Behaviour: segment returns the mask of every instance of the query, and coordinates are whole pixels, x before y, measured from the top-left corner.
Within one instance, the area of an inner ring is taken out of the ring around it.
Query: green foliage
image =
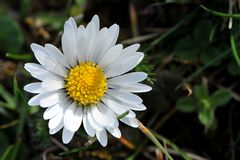
[[[239,66],[240,64],[240,60],[239,55],[237,51],[236,42],[234,36],[234,35],[232,32],[230,35],[230,41],[231,45],[232,53],[235,59],[238,64]]]
[[[213,15],[226,18],[231,18],[229,17],[236,18],[240,18],[240,14],[231,14],[222,12],[216,11],[209,9],[203,5],[200,5],[201,9],[202,8],[209,13],[213,14]]]
[[[236,62],[231,62],[228,66],[228,71],[231,75],[236,76],[240,74],[240,68],[237,64]]]
[[[1,28],[0,37],[0,44],[1,44],[0,48],[4,50],[5,52],[18,53],[19,53],[22,47],[23,43],[23,33],[22,33],[20,28],[18,24],[13,19],[6,15],[1,15],[0,13],[0,24]]]
[[[12,113],[18,114],[18,119],[12,121],[1,126],[5,126],[1,128],[5,128],[14,127],[15,132],[17,139],[16,144],[9,146],[5,151],[3,155],[0,160],[15,160],[21,142],[20,135],[22,135],[24,126],[25,126],[26,112],[26,106],[28,106],[26,102],[26,97],[24,96],[23,95],[18,86],[16,78],[14,78],[13,81],[13,89],[12,93],[7,90],[6,88],[1,85],[0,86],[0,97],[5,101],[1,101],[0,107],[3,111],[4,114],[2,115],[10,118],[14,115],[9,115],[9,111],[13,111],[10,113],[14,114]],[[2,140],[1,138],[6,138],[6,136],[4,132],[3,132],[1,137],[0,140],[2,146],[4,147],[9,144],[9,139]]]
[[[144,72],[148,74],[148,78],[146,79],[149,83],[153,85],[155,80],[154,75],[155,77],[155,73],[153,69],[154,69],[154,67],[149,61],[149,59],[146,55],[143,60],[135,69],[135,71]]]
[[[30,9],[31,8],[32,0],[21,0],[20,3],[20,12],[22,17],[25,17]]]
[[[32,59],[32,55],[30,54],[22,54],[10,53],[6,53],[6,57],[16,60],[22,60],[26,61]]]
[[[62,13],[49,12],[46,12],[36,15],[36,17],[44,26],[48,26],[53,29],[59,31],[63,29],[63,25],[65,21],[67,18],[67,16]]]
[[[149,109],[138,117],[139,119],[149,117],[146,121],[151,128],[157,128],[163,124],[163,133],[168,126],[164,124],[172,115],[176,114],[175,109],[167,108],[163,105],[176,103],[177,108],[180,112],[193,114],[205,128],[214,130],[218,123],[215,114],[217,110],[219,122],[233,121],[234,125],[230,123],[218,124],[227,129],[222,132],[205,135],[199,134],[192,130],[198,127],[194,121],[190,124],[183,124],[184,129],[180,130],[176,133],[171,133],[168,139],[154,132],[155,139],[151,137],[157,147],[162,148],[157,139],[176,154],[172,156],[187,160],[194,159],[189,151],[204,148],[198,152],[203,153],[211,159],[220,159],[211,156],[210,154],[220,153],[221,159],[231,153],[231,159],[237,151],[240,137],[235,128],[235,119],[239,114],[234,109],[238,107],[234,101],[239,100],[238,91],[239,85],[238,81],[240,73],[239,61],[239,21],[240,17],[238,3],[233,3],[232,14],[230,12],[230,0],[219,3],[211,1],[205,3],[212,10],[204,6],[198,7],[201,1],[187,0],[165,0],[156,2],[146,1],[134,1],[133,5],[134,9],[129,11],[135,13],[140,35],[144,38],[141,42],[142,50],[147,56],[135,70],[148,73],[147,83],[157,90],[144,97],[144,101]],[[57,142],[62,133],[51,138],[48,132],[47,122],[42,117],[42,111],[38,106],[29,107],[27,103],[28,95],[20,88],[27,83],[28,73],[22,68],[22,64],[32,59],[33,54],[29,54],[30,49],[29,44],[35,42],[40,44],[51,43],[61,49],[61,37],[64,21],[73,15],[79,24],[84,20],[95,14],[100,15],[102,27],[117,22],[121,27],[121,34],[119,42],[130,35],[130,25],[135,20],[131,17],[123,17],[112,4],[116,5],[119,0],[109,3],[104,3],[100,1],[72,0],[63,1],[53,0],[48,1],[18,0],[0,2],[0,51],[3,55],[0,60],[0,82],[13,78],[5,75],[4,61],[13,61],[17,67],[16,73],[21,83],[19,87],[15,77],[12,85],[3,86],[6,82],[0,83],[0,160],[27,159],[28,155],[20,150],[26,150],[37,159],[43,153],[47,153],[45,159],[51,159],[55,156],[64,156],[63,159],[96,158],[91,156],[92,151],[98,150],[98,144],[82,145],[85,139],[90,138],[82,128],[75,135],[81,137],[72,142],[66,147]],[[133,134],[127,134],[133,129],[123,131],[123,137],[130,143],[137,144],[133,150],[134,156],[127,158],[132,160],[142,158],[145,154],[154,159],[155,154],[149,154],[149,150],[145,150],[149,144],[146,137],[140,142],[141,135],[136,129]],[[192,84],[198,84],[201,78],[205,78],[209,85],[194,85],[191,96],[181,97],[182,86],[187,83]],[[210,145],[206,147],[194,142],[200,142],[199,137],[213,142],[220,147]],[[111,152],[123,148],[116,139],[115,144],[111,143]],[[220,142],[219,137],[223,138],[224,143],[231,139],[226,147]],[[186,132],[194,136],[179,140],[179,136],[185,138]],[[192,147],[187,152],[183,150],[185,144]],[[117,118],[120,119],[129,113],[125,112]],[[156,107],[158,112],[152,112],[152,107]],[[174,119],[167,122],[170,127]],[[97,137],[88,139],[95,142]],[[44,33],[50,36],[45,40]],[[233,19],[232,28],[228,26]],[[155,157],[162,160],[167,157]],[[121,155],[126,155],[125,151],[122,151]],[[227,89],[218,88],[220,85]],[[183,120],[176,116],[178,121]],[[171,89],[176,87],[176,91]],[[163,104],[162,100],[167,100]],[[232,106],[227,108],[222,106]],[[23,141],[18,138],[23,137]],[[110,155],[119,155],[114,153]]]
[[[198,108],[194,107],[196,105],[194,101],[194,99],[187,97],[182,97],[184,98],[180,98],[177,103],[177,106],[178,110],[182,111],[180,112],[188,113],[196,111],[197,109]]]
[[[230,41],[232,52],[233,55],[235,59],[238,64],[239,66],[240,64],[240,60],[239,55],[237,51],[237,47],[235,38],[234,35],[235,37],[235,32],[232,31],[232,28],[233,27],[228,28],[231,29],[231,32],[229,38],[230,36]],[[210,13],[216,16],[224,17],[235,18],[239,19],[240,18],[240,14],[235,14],[220,12],[209,9],[206,7],[202,5],[200,5],[201,7],[202,8],[209,13]],[[231,23],[233,23],[232,21]]]
[[[15,96],[10,93],[4,86],[0,84],[0,95],[4,101],[0,101],[0,104],[1,106],[11,110],[16,110],[16,100]]]
[[[21,139],[20,139],[13,145],[9,146],[2,156],[1,156],[0,160],[15,160],[20,146],[21,144]]]
[[[43,117],[39,117],[33,122],[35,123],[31,125],[36,125],[32,127],[36,129],[36,134],[33,135],[35,141],[39,144],[38,147],[40,148],[44,148],[50,144],[51,140],[50,141],[50,136],[48,132],[48,128],[47,123],[45,120],[41,119]]]
[[[9,145],[9,141],[7,135],[2,131],[0,131],[0,145],[1,143],[0,151],[0,155],[3,155],[3,152],[7,149]]]
[[[199,99],[207,99],[209,95],[208,92],[207,86],[206,85],[202,85],[200,86],[195,86],[193,90],[193,92],[196,98]]]
[[[214,127],[214,123],[215,119],[214,113],[215,111],[218,107],[226,105],[230,100],[232,98],[230,92],[224,89],[219,89],[213,93],[214,94],[209,95],[207,86],[205,85],[198,85],[194,87],[193,92],[193,96],[189,97],[183,97],[179,99],[178,100],[176,105],[177,105],[178,110],[185,113],[196,112],[197,112],[199,120],[206,128],[206,129]]]
[[[211,95],[211,103],[216,106],[213,107],[222,106],[223,106],[229,102],[231,98],[231,96],[229,92],[230,91],[227,91],[223,89],[220,89],[218,90]]]
[[[217,56],[218,56],[220,52],[219,48],[214,46],[211,44],[213,40],[215,29],[216,31],[216,25],[214,26],[212,22],[208,20],[201,20],[195,27],[193,30],[193,35],[189,34],[189,35],[179,40],[174,47],[173,52],[173,54],[177,56],[179,58],[185,60],[189,60],[193,61],[200,60],[203,64],[207,63],[211,60],[212,60]],[[212,64],[213,65],[219,65],[221,61],[217,61]]]

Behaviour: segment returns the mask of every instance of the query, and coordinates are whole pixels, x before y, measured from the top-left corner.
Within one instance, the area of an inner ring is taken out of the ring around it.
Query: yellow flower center
[[[70,97],[75,101],[80,104],[85,106],[98,103],[101,99],[105,93],[107,89],[107,81],[102,69],[96,64],[92,62],[83,62],[71,69],[70,70],[67,77],[65,78],[66,82],[65,84],[65,88],[69,97]]]

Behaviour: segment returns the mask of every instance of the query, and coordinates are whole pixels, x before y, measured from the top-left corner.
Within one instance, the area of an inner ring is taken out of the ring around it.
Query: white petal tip
[[[107,145],[107,143],[99,143],[104,147],[108,146]]]
[[[71,131],[65,128],[64,127],[62,137],[62,141],[64,144],[68,144],[72,139],[73,138],[74,132]]]
[[[25,85],[23,88],[24,90],[28,92],[28,85]]]
[[[75,22],[74,18],[73,17],[69,17],[68,21],[74,21]]]
[[[95,14],[92,19],[92,21],[99,22],[99,18],[98,15]]]

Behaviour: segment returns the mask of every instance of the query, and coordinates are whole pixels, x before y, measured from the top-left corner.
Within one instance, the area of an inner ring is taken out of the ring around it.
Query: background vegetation
[[[162,160],[166,158],[166,150],[175,160],[182,159],[189,160],[222,159],[235,160],[240,159],[240,109],[239,105],[240,97],[240,65],[240,60],[238,56],[239,45],[240,9],[240,2],[236,0],[220,1],[178,0],[52,0],[45,1],[28,0],[0,0],[0,160],[36,160],[40,159],[47,160],[104,159],[108,160],[115,159],[125,159],[129,160],[140,159],[153,159]],[[109,143],[107,147],[103,148],[80,129],[70,144],[66,145],[61,144],[61,132],[51,137],[48,133],[47,122],[42,119],[43,109],[37,107],[30,107],[26,104],[31,95],[23,91],[23,86],[32,80],[28,73],[23,68],[24,62],[35,61],[29,46],[34,42],[39,44],[52,43],[60,48],[60,40],[64,22],[69,16],[73,16],[80,25],[88,22],[94,14],[98,14],[101,21],[101,26],[109,26],[114,23],[120,24],[120,37],[117,43],[122,43],[126,46],[135,43],[141,43],[141,49],[146,55],[145,59],[135,70],[148,72],[149,77],[145,83],[152,85],[153,89],[150,93],[140,95],[148,109],[144,112],[138,114],[139,120],[147,127],[151,129],[158,142],[154,144],[139,130],[121,125],[123,136],[120,140],[109,136]]]

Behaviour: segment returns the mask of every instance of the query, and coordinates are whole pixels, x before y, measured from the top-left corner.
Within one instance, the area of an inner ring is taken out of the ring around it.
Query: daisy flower
[[[117,138],[121,137],[121,133],[119,129],[119,125],[118,116],[128,111],[130,112],[124,117],[119,120],[132,127],[138,127],[138,123],[134,111],[141,111],[146,109],[141,98],[133,93],[146,92],[152,90],[149,86],[139,83],[147,78],[147,74],[143,72],[135,72],[127,73],[140,63],[145,54],[137,51],[140,46],[139,44],[135,44],[123,49],[123,44],[116,44],[119,32],[119,26],[115,24],[108,28],[99,29],[99,19],[96,14],[85,28],[82,24],[78,28],[73,18],[69,18],[64,25],[64,30],[61,41],[62,43],[62,53],[57,47],[46,43],[44,47],[37,44],[31,44],[31,48],[36,58],[40,64],[32,63],[26,63],[24,67],[32,76],[40,81],[28,84],[24,87],[24,91],[37,94],[29,100],[28,105],[33,106],[38,105],[46,109],[43,115],[44,120],[48,120],[49,134],[54,134],[63,129],[62,134],[62,140],[65,144],[69,143],[78,129],[82,125],[89,136],[93,137],[95,136],[102,146],[106,146],[108,141],[107,136],[107,131]]]

